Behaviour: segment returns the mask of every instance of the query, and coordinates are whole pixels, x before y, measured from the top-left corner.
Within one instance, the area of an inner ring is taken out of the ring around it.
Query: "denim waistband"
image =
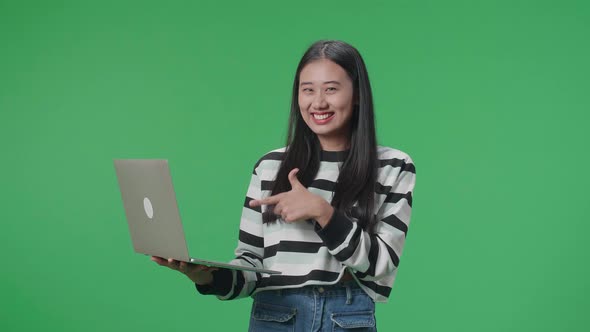
[[[276,301],[280,301],[279,298],[294,296],[301,296],[314,298],[318,296],[323,297],[340,298],[348,304],[350,304],[353,297],[365,293],[355,280],[348,280],[350,281],[341,282],[331,285],[312,285],[294,288],[285,288],[270,290],[265,290],[254,295],[255,297],[260,296],[268,300],[271,300],[276,297]]]
[[[343,282],[339,282],[335,284],[327,285],[311,285],[294,288],[285,288],[274,290],[265,290],[255,295],[262,296],[266,298],[275,296],[282,297],[294,295],[314,297],[314,296],[333,297],[339,297],[346,298],[346,303],[349,304],[353,296],[360,294],[364,292],[355,280],[351,280]]]

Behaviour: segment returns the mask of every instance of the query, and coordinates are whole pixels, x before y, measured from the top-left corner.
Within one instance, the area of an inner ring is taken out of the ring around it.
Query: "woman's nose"
[[[312,105],[314,109],[323,109],[328,107],[328,104],[323,94],[322,93],[318,93],[315,97],[313,102]]]

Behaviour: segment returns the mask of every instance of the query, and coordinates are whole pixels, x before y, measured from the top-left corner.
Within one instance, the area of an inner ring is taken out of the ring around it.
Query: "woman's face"
[[[300,72],[298,101],[301,114],[305,122],[313,132],[317,135],[324,150],[342,150],[348,148],[350,129],[350,123],[353,111],[353,83],[344,69],[337,64],[327,59],[321,59],[307,63]]]

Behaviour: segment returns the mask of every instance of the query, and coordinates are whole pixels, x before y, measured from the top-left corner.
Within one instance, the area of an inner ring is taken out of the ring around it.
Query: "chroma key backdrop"
[[[408,152],[416,164],[417,181],[408,236],[389,303],[377,305],[377,325],[380,331],[588,331],[590,325],[589,216],[590,6],[587,1],[400,1],[0,1],[0,302],[0,331],[246,331],[252,299],[225,302],[198,294],[190,280],[133,252],[113,163],[116,158],[168,158],[190,251],[195,255],[222,261],[232,260],[244,198],[254,163],[266,152],[284,145],[293,78],[298,60],[309,45],[319,39],[341,39],[357,47],[366,61],[373,88],[379,143]]]

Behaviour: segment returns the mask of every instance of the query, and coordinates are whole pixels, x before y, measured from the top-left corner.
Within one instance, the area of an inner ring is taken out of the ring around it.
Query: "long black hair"
[[[285,154],[275,180],[271,195],[275,195],[292,189],[287,175],[294,168],[300,168],[297,177],[306,188],[312,183],[318,171],[321,158],[321,147],[317,136],[303,120],[298,103],[300,73],[307,63],[321,59],[329,59],[344,69],[353,83],[354,106],[350,124],[350,149],[341,167],[331,203],[334,208],[357,220],[364,229],[372,230],[375,223],[374,198],[377,169],[377,147],[372,94],[366,66],[359,52],[353,46],[341,41],[321,40],[311,44],[299,62],[294,80]],[[265,222],[275,222],[277,217],[272,213],[274,206],[268,206],[263,216]],[[358,206],[353,207],[356,201]]]

